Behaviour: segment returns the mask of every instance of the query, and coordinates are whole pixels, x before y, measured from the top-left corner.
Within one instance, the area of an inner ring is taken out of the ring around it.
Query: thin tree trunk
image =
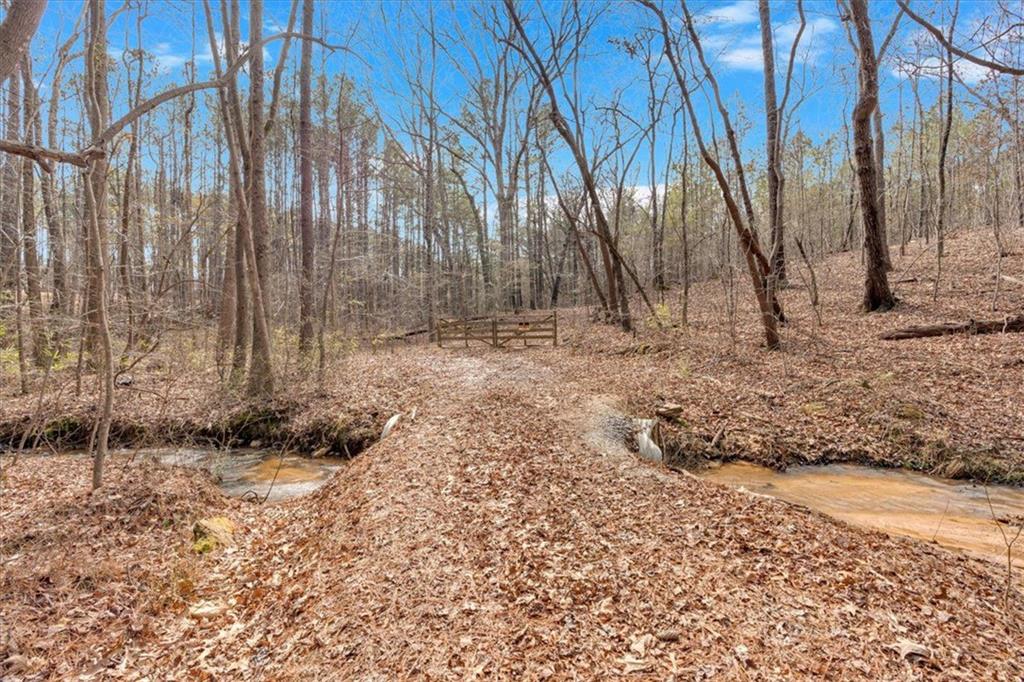
[[[262,398],[269,397],[274,389],[268,314],[269,254],[267,214],[265,190],[265,176],[264,65],[262,49],[254,49],[250,56],[250,143],[249,147],[251,175],[249,179],[250,227],[248,240],[251,253],[249,264],[253,319],[252,353],[248,385],[249,396]],[[263,18],[263,0],[251,0],[249,21],[250,29],[250,44],[258,44],[262,41]]]
[[[300,163],[300,231],[301,235],[300,318],[299,351],[304,355],[310,353],[314,332],[314,303],[313,298],[314,272],[314,241],[312,204],[313,194],[311,128],[311,76],[312,42],[309,38],[313,31],[313,0],[303,0],[303,10],[302,31],[305,36],[302,41],[300,76],[299,147]]]
[[[5,155],[2,173],[2,188],[3,200],[0,206],[0,291],[8,290],[13,291],[15,287],[15,278],[20,270],[18,198],[20,194],[19,180],[20,162],[15,156]],[[16,141],[20,139],[21,133],[20,114],[21,110],[20,85],[21,80],[16,72],[9,80],[5,130],[6,136]]]
[[[103,384],[93,460],[92,481],[93,491],[102,485],[113,406],[113,384],[114,361],[107,309],[106,208],[107,155],[100,155],[92,158],[85,180],[85,214],[87,239],[86,243],[88,272],[87,319],[93,343],[91,350],[99,349]],[[92,136],[96,138],[106,129],[110,113],[107,79],[107,58],[105,0],[89,0],[89,34],[86,51],[85,101],[82,107],[87,111]]]
[[[551,120],[554,127],[570,149],[581,175],[584,187],[588,194],[598,230],[602,238],[602,245],[613,242],[607,217],[601,204],[596,181],[578,139],[569,128],[558,104],[558,99],[545,62],[541,59],[523,27],[516,8],[512,0],[505,0],[506,11],[512,20],[515,28],[529,55],[531,66],[548,95],[551,112]],[[622,279],[621,270],[617,274],[613,268],[605,267],[609,274],[609,300],[613,311],[617,310],[618,322],[624,331],[631,331],[633,326],[625,291],[616,291],[613,297],[612,283]],[[618,296],[623,297],[620,302]]]
[[[49,353],[45,314],[43,306],[37,243],[33,162],[23,158],[21,183],[22,237],[30,322],[32,333],[32,354],[34,363],[38,368],[47,366]],[[24,59],[22,72],[23,82],[24,141],[31,143],[38,113],[38,103],[32,78],[30,58],[26,55]]]
[[[941,275],[942,259],[944,254],[945,232],[949,206],[947,199],[946,162],[953,115],[953,87],[954,69],[953,56],[951,52],[947,50],[946,106],[943,119],[943,128],[939,154],[938,167],[939,200],[938,217],[936,232],[937,268],[933,291],[933,300],[937,299]],[[958,14],[959,5],[955,4],[949,30],[949,39],[952,40]]]
[[[780,209],[780,169],[781,165],[779,157],[780,127],[780,114],[776,94],[773,39],[769,4],[768,0],[759,0],[762,51],[764,66],[764,82],[766,121],[766,161],[769,221],[771,240],[771,252],[770,265],[772,274],[779,285],[784,285],[786,281],[786,273],[784,231]]]

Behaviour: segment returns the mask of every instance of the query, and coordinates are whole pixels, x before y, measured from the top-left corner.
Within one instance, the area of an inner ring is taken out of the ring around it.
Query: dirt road
[[[1024,674],[1021,604],[1016,596],[1007,603],[995,568],[921,543],[862,531],[779,501],[756,497],[681,475],[587,437],[602,410],[614,405],[614,385],[605,396],[581,392],[544,361],[542,352],[440,351],[431,348],[402,357],[433,390],[414,406],[417,412],[314,495],[258,517],[236,551],[218,557],[199,593],[229,606],[221,616],[184,628],[169,622],[156,651],[145,645],[130,653],[128,666],[202,670],[218,675],[348,679],[443,678],[596,678],[627,674],[639,678],[916,678],[922,676],[1018,679]]]

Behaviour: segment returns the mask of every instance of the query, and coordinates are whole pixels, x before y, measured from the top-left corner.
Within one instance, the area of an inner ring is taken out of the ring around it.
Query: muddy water
[[[242,450],[224,451],[201,449],[161,449],[143,452],[163,464],[207,469],[215,476],[221,489],[230,495],[241,497],[251,490],[261,501],[266,497],[268,502],[278,501],[310,493],[324,484],[332,474],[346,464],[346,459],[332,457],[310,458],[292,454],[281,456],[279,452],[256,450]]]
[[[902,470],[892,470],[850,465],[811,466],[791,468],[784,473],[747,463],[729,463],[701,472],[702,478],[793,502],[822,512],[852,524],[882,531],[894,535],[908,536],[1005,563],[1006,547],[992,513],[998,518],[1024,515],[1024,489],[989,485],[987,499],[985,488],[979,485],[938,478]],[[1014,563],[1024,567],[1024,534],[1015,546]],[[1009,534],[1012,527],[1003,525]]]

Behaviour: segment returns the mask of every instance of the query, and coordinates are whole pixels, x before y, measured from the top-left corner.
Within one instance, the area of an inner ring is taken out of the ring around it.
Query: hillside
[[[858,529],[790,504],[718,486],[639,458],[606,431],[610,414],[650,415],[663,401],[681,404],[683,424],[665,426],[679,444],[700,441],[687,455],[743,456],[773,463],[850,459],[1020,480],[1020,393],[1024,334],[882,342],[877,333],[904,325],[1000,314],[1024,306],[1024,287],[1004,285],[998,313],[989,311],[993,285],[985,235],[973,232],[950,242],[940,296],[932,303],[927,256],[896,263],[903,304],[892,314],[855,314],[858,263],[852,253],[832,257],[815,267],[823,288],[822,327],[815,326],[803,288],[785,292],[789,324],[784,353],[757,352],[753,316],[744,302],[737,311],[735,354],[710,282],[695,294],[690,329],[648,330],[633,338],[570,314],[560,347],[502,351],[418,346],[354,355],[346,369],[321,387],[297,385],[289,394],[291,421],[276,434],[283,439],[319,417],[373,412],[376,427],[393,412],[406,413],[390,436],[371,445],[318,492],[282,505],[260,506],[223,498],[200,474],[115,458],[110,485],[89,497],[85,460],[5,456],[2,509],[4,659],[8,678],[76,675],[291,679],[346,678],[590,678],[629,674],[632,678],[1016,678],[1023,675],[1024,609],[1018,571],[1007,593],[1005,568],[918,542]],[[174,406],[180,422],[196,424],[239,408],[213,392],[213,377],[162,384],[172,369],[139,373],[125,396],[155,392]],[[238,523],[234,546],[199,555],[191,552],[191,524],[216,514]],[[12,401],[6,388],[3,422],[10,430],[34,409],[31,400]],[[143,425],[151,404],[126,398],[118,403],[119,420]],[[51,400],[47,410],[85,410],[82,402]],[[1003,273],[1022,272],[1020,251],[1003,261]]]

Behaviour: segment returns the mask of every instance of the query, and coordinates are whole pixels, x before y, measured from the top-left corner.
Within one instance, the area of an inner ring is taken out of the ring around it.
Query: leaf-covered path
[[[601,407],[614,403],[614,385],[606,397],[586,393],[529,353],[422,349],[404,355],[418,381],[432,388],[399,427],[311,497],[250,517],[239,548],[215,556],[197,596],[227,605],[223,614],[199,622],[169,618],[150,641],[130,645],[126,652],[127,670],[204,671],[220,676],[309,679],[480,678],[591,678],[627,674],[657,678],[915,678],[921,676],[1018,679],[1024,672],[1019,600],[1005,604],[996,568],[940,549],[853,528],[785,503],[738,492],[681,475],[615,448],[598,448],[588,434]]]

